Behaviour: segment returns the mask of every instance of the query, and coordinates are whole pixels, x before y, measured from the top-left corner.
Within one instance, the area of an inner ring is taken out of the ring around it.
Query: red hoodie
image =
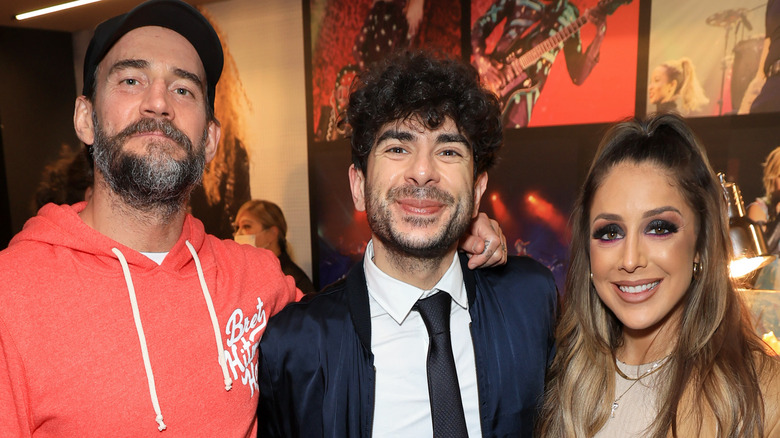
[[[271,252],[206,235],[202,223],[188,215],[179,239],[159,266],[141,253],[114,241],[87,226],[78,215],[86,203],[71,206],[45,205],[0,255],[0,437],[83,437],[156,436],[165,424],[164,436],[238,437],[256,435],[255,415],[258,395],[256,350],[268,318],[300,296],[291,277],[283,276],[278,260]]]

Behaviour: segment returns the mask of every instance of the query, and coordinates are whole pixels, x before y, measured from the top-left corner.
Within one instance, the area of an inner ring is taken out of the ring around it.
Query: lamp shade
[[[724,196],[726,201],[729,226],[729,231],[733,252],[733,256],[730,266],[730,275],[734,278],[743,278],[763,267],[774,259],[774,256],[769,255],[761,227],[756,224],[747,216],[740,189],[736,183],[726,181],[724,173],[719,173],[718,177],[723,188]]]

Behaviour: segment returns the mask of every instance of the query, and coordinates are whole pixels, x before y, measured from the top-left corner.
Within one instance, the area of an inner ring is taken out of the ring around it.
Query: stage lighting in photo
[[[536,193],[530,193],[525,197],[526,203],[526,208],[530,214],[546,222],[549,227],[556,233],[562,242],[568,243],[570,235],[567,225],[567,221],[564,215],[551,203]]]
[[[499,192],[495,192],[490,195],[491,204],[493,211],[495,215],[495,220],[502,224],[502,225],[511,223],[511,217],[506,205],[503,201],[501,197],[498,193]]]

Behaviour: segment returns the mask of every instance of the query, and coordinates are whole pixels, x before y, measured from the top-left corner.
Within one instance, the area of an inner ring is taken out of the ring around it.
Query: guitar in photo
[[[628,3],[632,0],[601,0],[595,7],[585,10],[581,15],[577,6],[566,0],[496,0],[474,24],[471,34],[473,61],[486,85],[495,92],[502,102],[503,120],[506,128],[518,128],[527,126],[532,114],[533,108],[543,89],[551,68],[559,52],[563,50],[569,75],[575,85],[582,84],[598,62],[600,47],[606,32],[606,17],[611,14],[621,5]],[[586,23],[592,23],[597,29],[595,36],[584,51],[579,31]],[[486,53],[488,42],[494,32],[501,31],[492,53]]]

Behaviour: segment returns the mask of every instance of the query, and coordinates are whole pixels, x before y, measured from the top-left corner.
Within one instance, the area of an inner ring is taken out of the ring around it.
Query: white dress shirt
[[[471,319],[468,310],[468,301],[460,263],[456,253],[448,270],[432,290],[423,290],[395,279],[382,272],[373,262],[373,242],[369,241],[364,258],[364,267],[368,290],[371,320],[371,345],[376,373],[376,382],[373,433],[373,437],[428,437],[432,435],[432,424],[426,368],[429,338],[424,322],[417,311],[411,311],[418,299],[429,297],[438,291],[445,291],[452,296],[451,313],[451,336],[455,362],[469,436],[474,437],[481,436],[478,393],[474,350],[470,330]]]

